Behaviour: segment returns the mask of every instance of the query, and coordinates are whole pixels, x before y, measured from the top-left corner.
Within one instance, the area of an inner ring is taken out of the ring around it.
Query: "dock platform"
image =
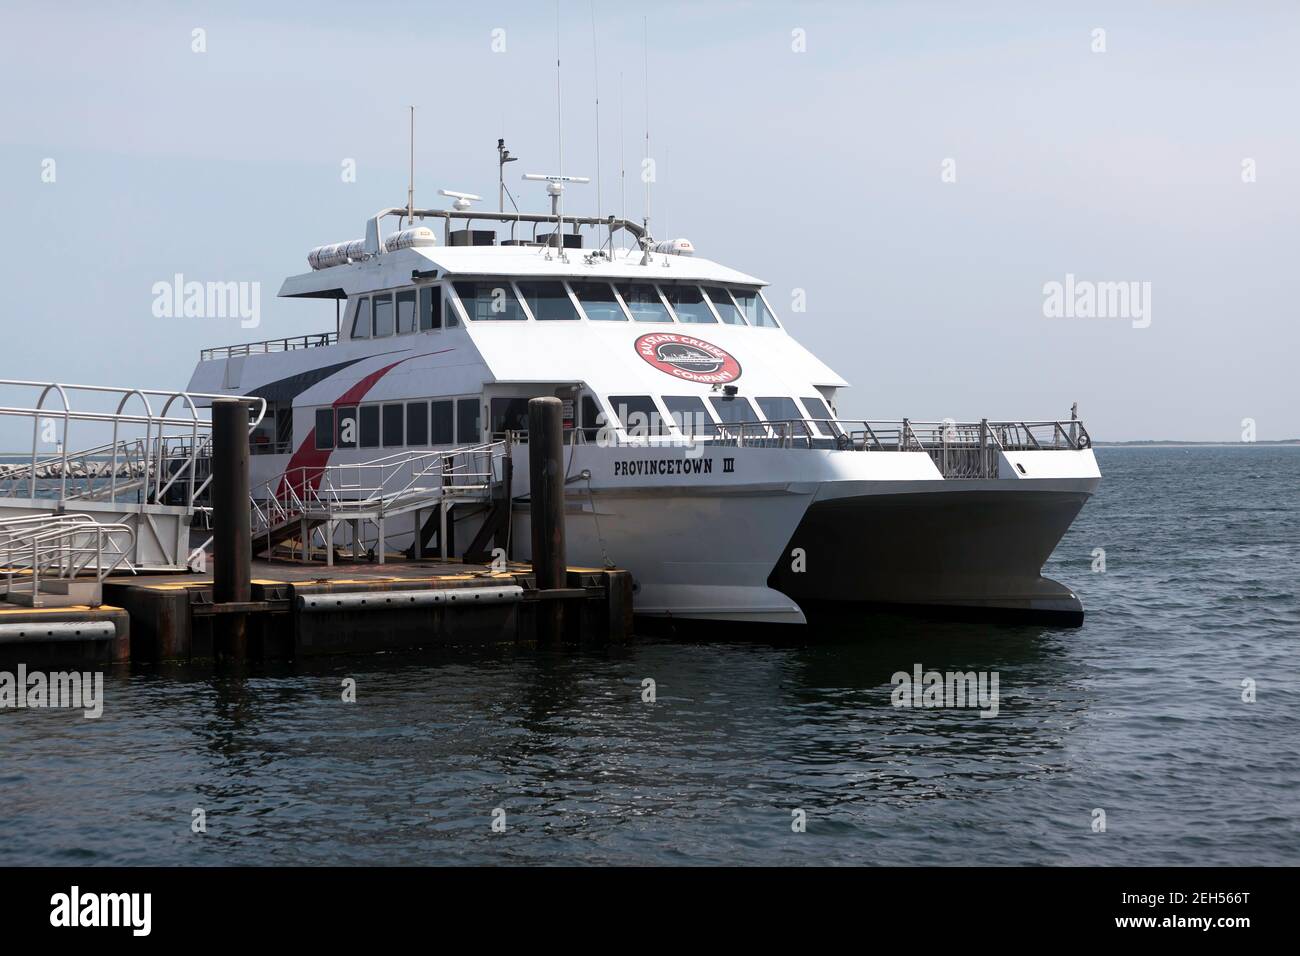
[[[538,641],[541,613],[553,615],[558,602],[564,642],[594,643],[625,640],[631,633],[632,585],[627,571],[590,568],[568,568],[564,587],[539,590],[530,565],[511,562],[501,571],[482,564],[407,559],[389,554],[384,564],[368,562],[322,564],[282,560],[253,560],[251,601],[236,603],[214,602],[212,574],[183,573],[111,577],[103,582],[103,605],[36,608],[0,603],[0,662],[106,663],[128,661],[199,661],[222,657],[221,620],[232,614],[245,618],[248,659],[285,659],[450,645]]]

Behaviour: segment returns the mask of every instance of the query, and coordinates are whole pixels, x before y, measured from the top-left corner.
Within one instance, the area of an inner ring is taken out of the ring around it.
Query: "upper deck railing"
[[[1007,451],[1082,450],[1091,447],[1091,438],[1081,420],[1045,421],[914,422],[908,419],[893,422],[860,420],[814,419],[734,423],[707,423],[696,426],[694,436],[616,435],[615,443],[654,446],[689,444],[749,448],[810,449],[877,452],[905,451],[927,453],[945,478],[998,478],[999,453]],[[598,444],[601,439],[580,428],[572,433],[572,441]]]
[[[201,361],[208,361],[220,358],[289,351],[333,345],[338,342],[338,333],[334,331],[276,339],[211,348],[201,350]]]

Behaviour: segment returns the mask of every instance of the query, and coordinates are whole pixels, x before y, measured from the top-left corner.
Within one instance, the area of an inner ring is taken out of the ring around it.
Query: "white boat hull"
[[[624,567],[633,575],[636,613],[642,617],[764,624],[804,624],[810,612],[865,604],[985,612],[1079,623],[1083,610],[1070,589],[1042,577],[1040,569],[1100,480],[1091,450],[1016,453],[1004,477],[976,480],[943,480],[927,454],[706,446],[694,448],[575,445],[566,448],[566,546],[571,567]],[[531,536],[527,502],[527,445],[515,448],[510,557],[529,561]],[[464,506],[457,510],[452,539],[455,553],[464,551],[482,524],[482,506]],[[384,538],[389,552],[412,547],[415,516],[406,513],[387,522]],[[266,457],[253,463],[269,478],[275,474],[276,461]],[[1015,462],[1049,478],[1027,478],[1012,469]],[[351,529],[339,528],[336,545],[351,545]]]

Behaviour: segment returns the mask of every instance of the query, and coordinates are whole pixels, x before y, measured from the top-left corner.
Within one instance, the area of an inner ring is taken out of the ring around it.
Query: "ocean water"
[[[798,644],[645,641],[597,652],[502,649],[356,657],[221,676],[206,669],[139,667],[108,674],[105,715],[97,721],[67,711],[0,711],[0,864],[587,863],[640,864],[1300,864],[1300,447],[1232,448],[1098,449],[1104,483],[1050,561],[1046,574],[1073,586],[1089,611],[1083,628],[999,627],[874,616]],[[926,669],[998,672],[1000,713],[891,706],[892,674]],[[357,683],[357,703],[340,700],[345,678]],[[656,702],[641,700],[645,678],[655,680]],[[1096,548],[1105,549],[1106,571],[1093,571]],[[200,808],[207,832],[191,829]]]

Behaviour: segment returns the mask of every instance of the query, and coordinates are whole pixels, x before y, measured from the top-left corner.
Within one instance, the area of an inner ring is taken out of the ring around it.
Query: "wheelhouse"
[[[481,213],[468,214],[466,230],[452,231],[453,210],[414,210],[416,218],[442,218],[447,225],[441,246],[426,227],[412,225],[384,238],[379,220],[408,210],[385,210],[371,220],[364,240],[316,248],[308,258],[313,271],[286,279],[281,297],[336,300],[334,333],[205,350],[194,380],[267,398],[268,412],[254,439],[254,453],[289,454],[301,448],[359,460],[400,449],[434,449],[491,440],[527,430],[527,399],[552,394],[565,401],[565,423],[573,442],[663,442],[784,436],[820,443],[835,440],[833,393],[844,383],[787,336],[758,279],[698,256],[685,240],[657,244],[633,224],[614,220],[568,220],[574,231],[537,240],[516,240],[518,221]],[[708,383],[701,375],[678,381],[636,358],[632,347],[650,334],[709,344],[747,355],[743,394],[727,382]],[[597,250],[583,250],[583,226],[607,231]],[[613,232],[625,229],[636,241],[635,248],[615,248]],[[510,236],[468,226],[468,220],[487,218]],[[774,376],[792,354],[799,358],[793,375]],[[271,354],[297,353],[270,360],[276,372],[260,372]],[[384,363],[402,366],[399,373],[384,376]],[[554,217],[530,217],[535,226]],[[762,360],[748,367],[750,353]]]
[[[456,327],[465,322],[627,322],[700,325],[715,324],[770,329],[782,327],[759,287],[704,285],[686,281],[656,282],[629,282],[572,278],[536,279],[507,276],[476,276],[435,281],[357,293],[347,297],[341,331],[343,340],[371,340]]]

